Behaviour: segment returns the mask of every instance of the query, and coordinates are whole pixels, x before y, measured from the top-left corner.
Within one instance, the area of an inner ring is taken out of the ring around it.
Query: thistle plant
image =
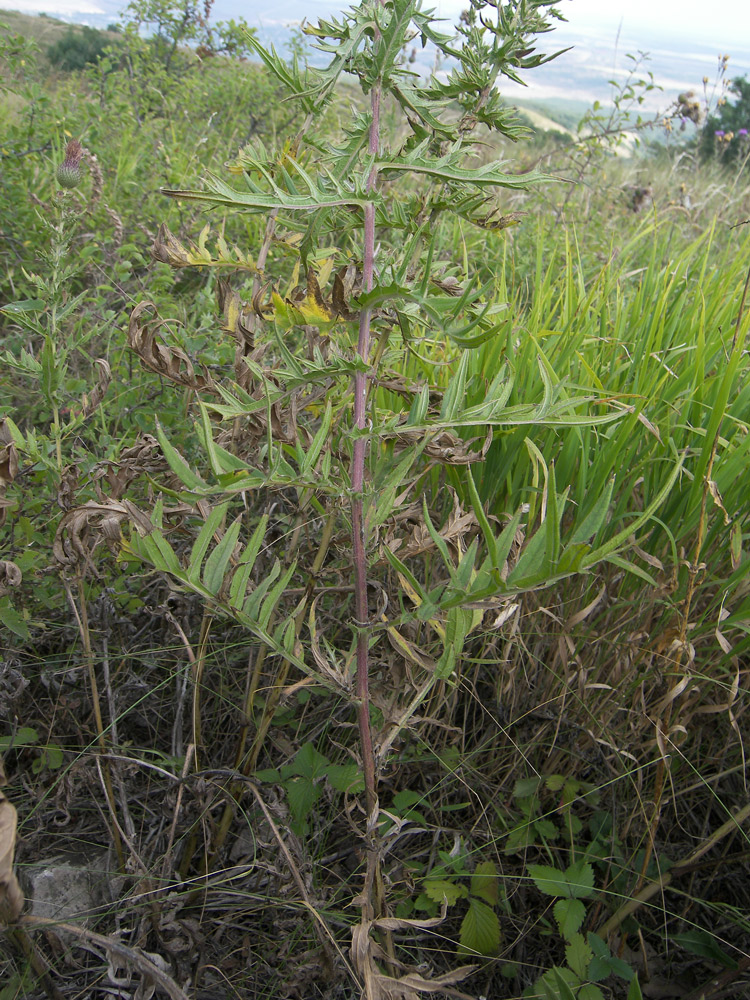
[[[496,86],[553,57],[536,52],[536,36],[550,30],[558,13],[548,0],[472,0],[455,33],[445,33],[418,0],[366,0],[340,17],[304,29],[330,61],[324,69],[287,63],[249,36],[249,43],[306,116],[299,132],[273,149],[256,141],[242,149],[229,167],[234,183],[211,174],[203,191],[169,191],[174,198],[199,201],[223,211],[225,223],[214,239],[208,225],[193,244],[182,241],[162,226],[154,248],[154,258],[175,268],[200,267],[241,276],[238,290],[223,276],[215,283],[224,328],[237,342],[232,381],[197,366],[145,302],[131,316],[129,341],[145,365],[198,397],[197,436],[214,479],[210,481],[157,430],[175,480],[167,487],[177,506],[158,501],[150,516],[129,507],[133,530],[123,544],[123,558],[146,561],[204,600],[206,609],[193,665],[193,737],[199,762],[208,754],[201,732],[200,694],[209,632],[216,617],[228,618],[252,635],[256,652],[250,657],[231,795],[237,801],[252,778],[290,670],[299,670],[316,687],[344,697],[356,710],[362,778],[347,787],[364,789],[365,876],[351,954],[367,996],[414,997],[418,990],[450,992],[467,970],[431,981],[412,974],[399,978],[390,933],[418,923],[390,918],[380,869],[384,848],[378,796],[379,776],[395,742],[438,688],[456,682],[466,642],[489,610],[504,606],[514,595],[587,570],[615,554],[664,499],[680,471],[679,461],[663,489],[621,530],[596,547],[614,484],[566,517],[567,488],[559,492],[553,464],[534,451],[538,488],[529,505],[505,516],[486,510],[470,466],[481,461],[494,436],[511,426],[590,427],[619,419],[623,412],[567,389],[538,350],[543,398],[509,405],[514,385],[513,317],[469,261],[445,260],[445,220],[494,232],[518,222],[517,214],[503,214],[502,194],[545,181],[539,173],[519,174],[491,157],[493,133],[517,141],[525,132],[501,99]],[[372,691],[372,668],[387,642],[402,659],[411,679],[400,689]],[[357,81],[360,99],[334,138],[318,125],[340,99],[342,74]],[[422,80],[402,55],[408,46],[436,49],[449,70],[445,79]],[[226,234],[238,212],[259,223],[257,249],[232,247]],[[351,582],[328,590],[324,573],[335,545],[350,552]],[[284,549],[272,559],[268,496],[287,510]],[[477,349],[492,341],[505,343],[497,371],[476,372]],[[176,519],[195,534],[189,553],[169,539]],[[205,857],[220,850],[234,814],[229,806]],[[279,663],[262,704],[257,694],[269,660]],[[182,862],[183,875],[192,863],[193,838]],[[112,504],[112,516],[126,520],[125,508]],[[336,537],[343,518],[349,542]]]

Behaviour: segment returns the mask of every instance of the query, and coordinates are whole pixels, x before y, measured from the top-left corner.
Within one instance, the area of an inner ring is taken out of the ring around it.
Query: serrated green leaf
[[[377,161],[375,165],[378,170],[386,174],[397,172],[409,172],[426,175],[440,181],[470,184],[482,187],[489,186],[524,189],[529,185],[551,179],[545,175],[534,172],[523,174],[504,174],[499,168],[499,163],[495,161],[473,169],[459,166],[456,161],[455,148],[445,155],[436,159],[422,158],[422,153],[427,150],[430,140],[427,140],[406,156],[400,155],[399,159]]]
[[[253,776],[255,780],[263,782],[279,782],[281,779],[281,773],[276,767],[271,769],[263,769],[253,772]]]
[[[565,948],[566,959],[569,967],[583,980],[586,976],[589,963],[593,957],[593,953],[590,947],[582,935],[578,933],[574,933]]]
[[[568,866],[565,873],[565,877],[569,886],[569,895],[573,898],[586,898],[592,895],[594,884],[594,871],[592,865],[582,859]]]
[[[538,792],[542,779],[538,776],[524,779],[518,779],[515,784],[513,789],[512,796],[515,799],[521,799],[535,796]]]
[[[579,931],[585,918],[585,906],[579,899],[566,898],[558,900],[554,905],[553,914],[562,935],[566,940],[570,941],[573,935]]]
[[[547,789],[554,792],[559,791],[562,789],[565,783],[566,779],[564,775],[556,774],[545,776],[544,782]]]
[[[546,819],[538,819],[533,822],[534,829],[543,840],[555,840],[559,838],[560,832],[558,828],[552,820]]]
[[[313,806],[322,793],[319,785],[315,785],[310,778],[303,776],[291,778],[285,782],[285,788],[294,824],[299,828],[306,820],[312,810]]]
[[[546,895],[564,897],[569,897],[569,887],[564,872],[553,867],[533,864],[529,864],[527,868],[530,876],[539,890]]]
[[[591,983],[586,983],[578,992],[578,1000],[605,1000],[604,995],[599,987]]]
[[[472,895],[480,898],[490,906],[496,906],[498,899],[498,878],[497,869],[494,863],[490,861],[483,861],[478,863],[471,879],[471,886],[470,890]]]
[[[306,777],[312,780],[325,774],[329,766],[329,762],[327,758],[316,749],[312,743],[307,741],[300,749],[297,753],[291,766],[293,768],[292,773]]]
[[[485,956],[493,956],[498,953],[500,945],[500,927],[497,913],[485,903],[478,899],[469,898],[469,908],[461,924],[459,954],[479,954]]]
[[[335,790],[352,794],[356,794],[364,789],[364,781],[362,773],[356,764],[352,763],[350,764],[336,765],[330,765],[326,773],[327,780]]]
[[[508,832],[503,852],[507,855],[515,853],[519,851],[525,851],[536,843],[536,834],[532,823],[525,822],[515,826]]]
[[[618,976],[629,983],[635,974],[633,969],[624,961],[612,955],[608,946],[604,940],[593,932],[588,932],[587,940],[593,952],[594,956],[589,966],[588,977],[595,982],[602,980],[613,974]]]

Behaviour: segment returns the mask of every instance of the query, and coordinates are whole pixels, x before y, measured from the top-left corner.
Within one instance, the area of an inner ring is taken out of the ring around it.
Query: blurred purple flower
[[[720,138],[724,137],[725,133],[725,131],[721,130],[716,130],[715,132],[715,136],[716,138]]]

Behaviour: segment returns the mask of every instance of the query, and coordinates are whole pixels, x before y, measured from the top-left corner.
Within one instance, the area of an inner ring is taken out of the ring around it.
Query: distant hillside
[[[0,10],[0,35],[22,35],[35,41],[43,51],[64,36],[71,27],[70,23],[58,19],[46,14],[30,15],[12,10]]]
[[[32,40],[38,45],[41,55],[42,65],[47,65],[46,56],[48,48],[68,35],[72,31],[81,30],[82,25],[64,21],[46,14],[31,15],[11,10],[0,10],[0,36],[19,35]],[[117,33],[99,29],[104,37],[105,44],[115,41],[118,37]]]
[[[534,112],[551,122],[553,126],[560,126],[562,131],[574,132],[580,120],[591,106],[589,102],[578,100],[568,100],[561,98],[535,99],[526,99],[520,98],[512,102],[518,107],[528,113]],[[549,130],[549,126],[538,126],[545,127]]]

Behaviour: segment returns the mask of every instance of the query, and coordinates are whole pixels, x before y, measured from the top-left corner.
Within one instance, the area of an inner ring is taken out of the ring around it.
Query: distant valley
[[[649,73],[653,74],[654,89],[647,93],[639,88],[644,100],[640,110],[649,114],[666,109],[680,92],[692,89],[702,98],[715,98],[719,54],[726,50],[730,53],[728,77],[750,75],[750,41],[738,44],[736,39],[727,39],[723,49],[717,40],[707,39],[699,43],[673,32],[668,35],[644,29],[636,35],[632,30],[619,32],[615,26],[606,31],[582,28],[564,22],[555,31],[539,39],[539,51],[548,52],[567,49],[560,57],[526,74],[527,88],[505,80],[500,89],[509,100],[530,111],[530,118],[540,115],[570,129],[595,100],[604,105],[611,104],[614,83],[623,84],[634,69],[634,80],[651,80]],[[212,10],[216,20],[244,17],[257,28],[261,41],[285,52],[290,35],[290,24],[299,23],[304,15],[315,18],[328,16],[338,8],[333,0],[290,0],[274,5],[265,1],[251,6],[232,0],[218,0]],[[103,27],[117,20],[122,5],[112,0],[33,0],[27,0],[25,7],[44,6],[47,11],[69,21]],[[428,49],[418,51],[414,70],[425,76],[432,71],[432,55]],[[317,62],[315,50],[311,49],[311,62]]]

